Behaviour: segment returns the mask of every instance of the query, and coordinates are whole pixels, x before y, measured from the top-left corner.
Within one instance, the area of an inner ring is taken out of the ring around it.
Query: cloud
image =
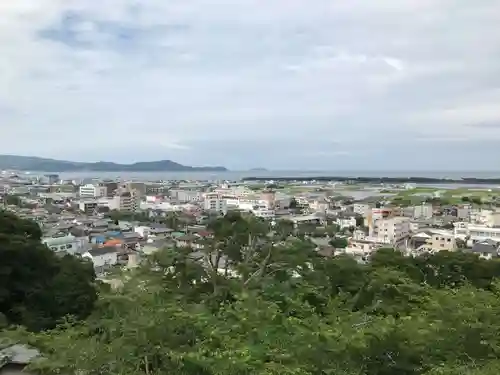
[[[500,123],[500,66],[500,3],[495,1],[474,2],[443,0],[398,1],[282,0],[182,0],[141,2],[134,0],[19,0],[1,2],[0,117],[4,153],[27,154],[84,160],[141,160],[164,158],[199,165],[227,165],[235,169],[251,167],[329,169],[341,162],[344,168],[366,169],[437,168],[439,158],[443,167],[450,166],[467,150],[479,150],[477,155],[470,152],[462,167],[484,165],[493,167],[500,154],[493,146],[486,161],[477,144],[493,139],[500,140],[500,127],[483,125]],[[331,141],[341,142],[332,149]]]

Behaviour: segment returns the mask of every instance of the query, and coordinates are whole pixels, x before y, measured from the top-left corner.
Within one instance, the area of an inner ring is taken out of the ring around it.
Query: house
[[[35,349],[31,349],[23,345],[13,345],[0,350],[0,375],[28,374],[22,370],[33,360],[41,354]]]
[[[203,245],[197,242],[201,240],[199,236],[187,234],[179,237],[176,240],[176,245],[179,247],[188,247],[195,248],[199,249],[203,247]]]
[[[475,243],[469,251],[475,254],[479,255],[480,258],[487,259],[491,259],[500,256],[500,242],[490,239],[488,239],[483,241]]]
[[[355,228],[356,226],[356,215],[352,214],[348,214],[340,213],[335,222],[341,229],[353,227]]]
[[[355,257],[359,257],[365,259],[370,256],[373,252],[382,247],[382,245],[377,243],[365,240],[353,240],[351,239],[347,247],[341,251],[344,253]]]
[[[142,246],[143,247],[139,250],[146,255],[149,255],[154,253],[164,248],[174,247],[176,244],[176,242],[172,240],[164,239],[157,239],[155,240],[148,240],[148,242]]]
[[[100,274],[118,263],[118,255],[119,249],[115,246],[104,246],[100,247],[96,247],[83,254],[83,257],[91,260],[94,266],[96,274]]]
[[[52,250],[57,253],[61,252],[71,254],[73,255],[83,253],[88,247],[88,237],[76,237],[72,235],[66,235],[68,236],[56,237],[46,237],[42,239],[42,243],[43,243]]]
[[[128,232],[123,234],[123,243],[128,246],[133,246],[137,245],[140,242],[141,238],[140,234],[139,234],[135,232]]]
[[[427,230],[419,232],[411,237],[409,243],[416,253],[428,252],[431,253],[442,251],[455,251],[457,248],[456,240],[454,235],[452,231],[432,229],[427,229]]]
[[[164,224],[153,223],[146,225],[135,226],[134,231],[139,234],[142,238],[153,237],[166,237],[171,234],[174,230],[169,228]]]

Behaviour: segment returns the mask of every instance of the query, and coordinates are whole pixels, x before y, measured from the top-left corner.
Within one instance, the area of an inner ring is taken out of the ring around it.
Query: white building
[[[114,247],[100,247],[98,248],[94,248],[83,254],[83,257],[91,260],[97,273],[101,273],[107,269],[118,263],[118,248]]]
[[[106,197],[107,193],[107,189],[106,186],[102,186],[95,184],[87,184],[79,187],[79,196],[83,198],[95,198]]]
[[[422,204],[414,207],[413,218],[424,219],[429,219],[433,217],[433,206],[430,204]]]
[[[217,193],[206,193],[204,199],[204,209],[207,210],[212,211],[223,212],[223,213],[227,212],[227,200],[225,199]]]
[[[391,217],[387,218],[382,218],[374,220],[373,224],[370,228],[369,236],[375,238],[377,242],[389,244],[399,241],[409,236],[410,232],[410,219],[405,217]]]
[[[83,212],[90,212],[96,210],[98,206],[98,204],[97,200],[93,199],[83,199],[78,202],[78,204],[79,210]]]
[[[107,198],[103,197],[98,200],[98,205],[102,207],[107,207],[111,210],[115,210],[129,212],[135,212],[140,206],[140,201],[139,197],[132,192],[124,192],[126,193],[121,193],[114,196],[115,197]]]
[[[74,255],[79,254],[83,252],[87,249],[89,242],[88,237],[76,237],[72,235],[69,235],[61,237],[47,237],[42,239],[42,243],[43,243],[53,251],[57,253],[66,253]]]
[[[254,192],[246,187],[244,186],[238,186],[230,187],[226,184],[224,184],[214,190],[214,193],[221,195],[234,196],[237,198],[244,198],[254,194]]]
[[[353,216],[349,217],[338,217],[335,222],[341,229],[353,227],[355,228],[356,226],[356,218]]]
[[[367,216],[371,209],[370,205],[362,203],[354,203],[353,205],[353,209],[354,213],[364,216]]]
[[[260,217],[266,219],[271,219],[275,217],[275,211],[266,207],[258,206],[257,206],[250,211],[257,217]]]
[[[489,227],[485,225],[481,225],[468,223],[464,222],[458,222],[454,224],[454,234],[455,238],[466,239],[464,238],[469,237],[469,244],[473,245],[473,244],[484,241],[490,239],[498,241],[500,240],[500,227]]]

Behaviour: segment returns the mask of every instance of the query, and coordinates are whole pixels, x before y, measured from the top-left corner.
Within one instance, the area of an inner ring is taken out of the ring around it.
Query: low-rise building
[[[431,253],[442,251],[455,251],[457,248],[456,240],[453,231],[429,229],[413,235],[409,241],[416,253],[428,252]]]
[[[115,246],[102,246],[100,247],[95,247],[83,254],[83,257],[91,260],[94,266],[96,274],[101,274],[110,268],[118,263],[118,253],[119,249]]]
[[[487,240],[475,243],[469,251],[477,255],[481,258],[485,259],[489,259],[496,258],[500,256],[500,242],[493,240],[489,239]]]
[[[70,235],[59,237],[47,237],[42,239],[42,243],[43,243],[52,250],[57,253],[66,253],[74,255],[76,254],[80,254],[86,251],[89,245],[88,237],[77,237]]]

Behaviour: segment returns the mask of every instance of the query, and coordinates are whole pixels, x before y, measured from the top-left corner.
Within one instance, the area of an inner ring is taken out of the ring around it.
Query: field
[[[404,201],[409,202],[412,204],[418,204],[430,198],[438,198],[450,204],[456,204],[473,202],[476,203],[488,203],[500,200],[500,189],[472,188],[463,187],[455,189],[445,189],[437,187],[417,187],[417,188],[401,191],[393,191],[397,194],[391,199],[398,201]]]

